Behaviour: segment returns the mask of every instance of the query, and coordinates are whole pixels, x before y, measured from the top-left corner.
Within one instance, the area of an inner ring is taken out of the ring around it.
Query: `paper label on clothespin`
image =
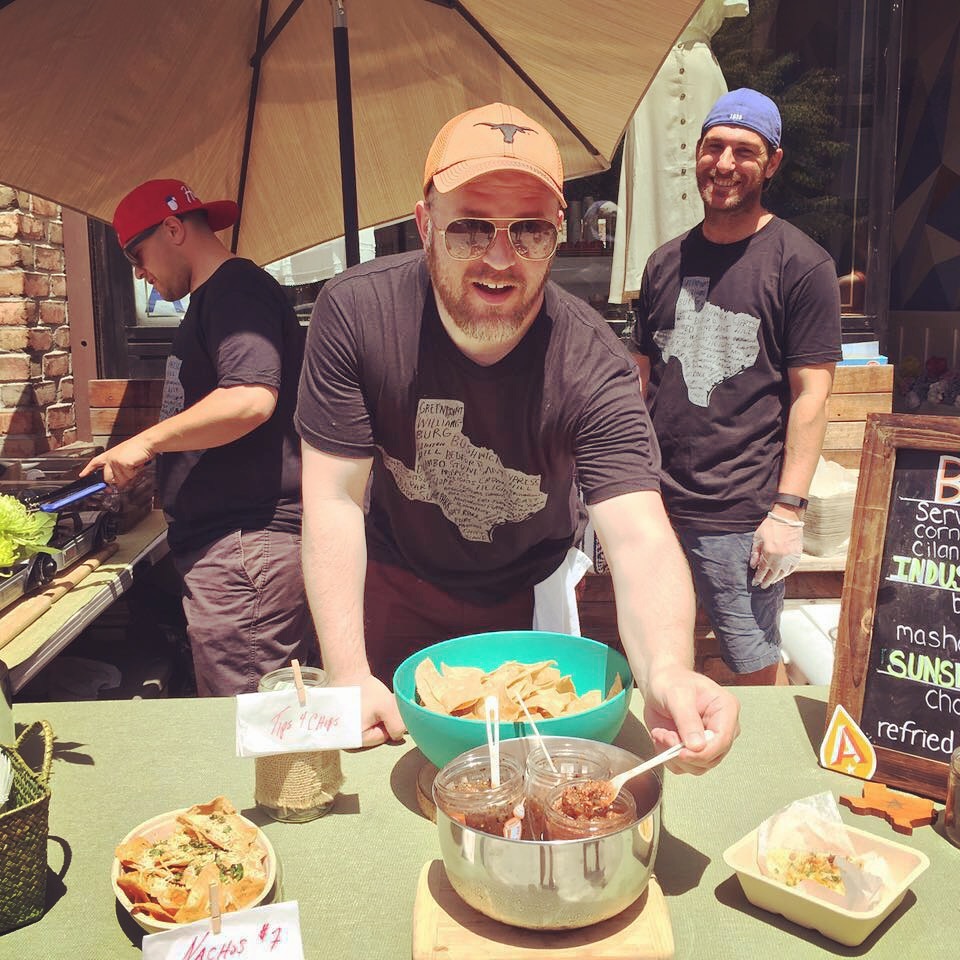
[[[876,770],[877,760],[875,750],[855,720],[841,704],[837,704],[820,748],[820,762],[823,767],[866,780],[871,780]]]
[[[228,960],[241,957],[245,960],[259,960],[264,957],[273,960],[305,960],[300,928],[298,901],[292,901],[262,906],[247,910],[222,914],[220,933],[213,934],[210,919],[200,920],[175,929],[145,936],[142,942],[142,960]]]
[[[312,752],[330,749],[353,748],[362,746],[360,687],[305,687],[306,703],[301,707],[296,689],[237,695],[236,750],[239,757],[256,757],[287,753]]]

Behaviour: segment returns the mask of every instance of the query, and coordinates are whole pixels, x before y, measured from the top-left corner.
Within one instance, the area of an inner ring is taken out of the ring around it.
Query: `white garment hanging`
[[[591,565],[591,559],[576,547],[571,547],[562,563],[553,574],[534,587],[534,610],[532,630],[554,632],[577,636],[581,635],[575,588]]]
[[[716,100],[727,91],[727,85],[709,43],[725,19],[749,15],[749,0],[706,0],[672,48],[640,102],[626,130],[619,188],[617,226],[612,257],[610,302],[621,303],[637,297],[646,261],[655,249],[694,226],[703,218],[703,205],[696,185],[695,152],[701,125]]]

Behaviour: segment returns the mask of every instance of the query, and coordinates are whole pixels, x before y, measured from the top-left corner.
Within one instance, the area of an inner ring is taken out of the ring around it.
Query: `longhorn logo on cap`
[[[474,126],[486,126],[500,131],[503,137],[505,143],[510,144],[514,142],[515,135],[519,132],[528,133],[537,133],[534,129],[529,127],[508,123],[495,124],[487,122],[477,122]]]

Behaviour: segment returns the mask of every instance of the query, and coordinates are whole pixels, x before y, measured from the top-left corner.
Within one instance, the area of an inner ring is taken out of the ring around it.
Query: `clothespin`
[[[221,917],[220,890],[218,882],[212,882],[209,886],[209,898],[210,908],[211,930],[214,935],[219,935],[221,931]]]
[[[306,706],[306,690],[303,681],[300,665],[298,659],[292,659],[291,663],[299,704],[302,708]]]

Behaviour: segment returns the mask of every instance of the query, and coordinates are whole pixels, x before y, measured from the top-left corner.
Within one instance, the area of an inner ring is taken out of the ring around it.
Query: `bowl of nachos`
[[[208,917],[210,913],[209,884],[219,882],[221,910],[225,913],[257,906],[272,892],[276,878],[276,854],[265,834],[252,822],[238,813],[228,799],[221,796],[208,802],[158,815],[133,828],[117,846],[111,872],[111,880],[117,900],[146,932],[155,933]]]

